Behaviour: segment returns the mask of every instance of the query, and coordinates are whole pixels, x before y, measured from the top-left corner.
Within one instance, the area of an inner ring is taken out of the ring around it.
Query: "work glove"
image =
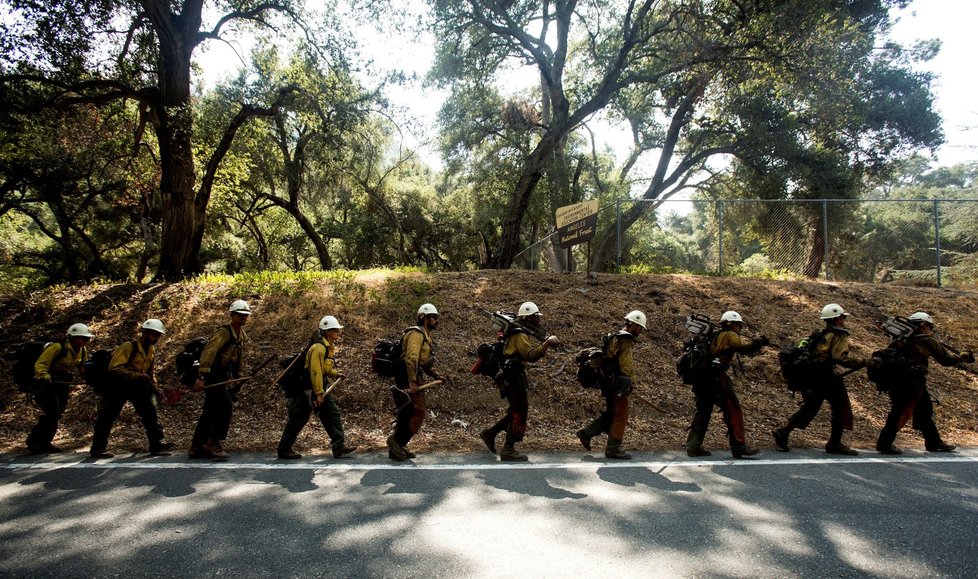
[[[770,345],[770,341],[768,337],[764,335],[761,335],[761,336],[756,339],[758,340],[756,340],[759,345],[759,347],[765,347],[769,345]]]
[[[973,352],[969,350],[962,353],[962,360],[967,363],[972,363],[976,360]]]

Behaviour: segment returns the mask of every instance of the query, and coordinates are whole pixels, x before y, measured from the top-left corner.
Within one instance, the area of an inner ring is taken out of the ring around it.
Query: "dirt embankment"
[[[620,327],[623,314],[638,308],[649,314],[649,331],[636,343],[636,388],[666,411],[654,413],[635,401],[624,446],[630,449],[671,449],[681,447],[693,408],[691,393],[676,377],[674,362],[686,335],[682,322],[687,314],[698,311],[716,319],[727,308],[741,312],[751,333],[768,335],[774,345],[787,344],[819,328],[818,311],[827,302],[838,302],[854,314],[849,321],[854,355],[864,356],[888,343],[877,324],[888,315],[924,310],[934,316],[943,339],[961,349],[976,347],[975,291],[839,283],[791,282],[686,276],[601,275],[590,281],[581,276],[512,271],[481,271],[425,275],[363,276],[356,281],[326,282],[301,289],[252,290],[218,284],[100,285],[0,300],[0,351],[8,351],[25,339],[58,339],[73,321],[89,322],[98,335],[91,348],[110,348],[135,335],[139,323],[147,317],[161,317],[168,327],[157,362],[157,376],[162,386],[177,387],[173,358],[192,337],[208,335],[227,320],[226,306],[237,297],[249,300],[254,312],[246,328],[251,340],[245,365],[255,365],[273,354],[283,355],[300,348],[324,314],[335,314],[346,327],[337,363],[349,377],[337,395],[348,439],[366,450],[382,450],[389,431],[393,406],[386,382],[369,372],[370,351],[378,339],[399,334],[422,302],[434,302],[441,312],[441,326],[433,336],[440,366],[454,378],[454,387],[436,390],[429,395],[429,415],[413,449],[458,452],[482,449],[477,432],[499,417],[505,406],[489,379],[469,374],[476,345],[493,337],[484,310],[515,310],[522,301],[533,300],[542,308],[546,329],[562,338],[563,350],[551,353],[530,370],[531,388],[527,450],[580,450],[574,432],[601,410],[600,396],[577,385],[572,357],[579,348],[597,344],[601,335]],[[773,347],[745,360],[733,376],[745,412],[749,442],[772,449],[769,431],[792,413],[799,401],[784,390]],[[227,444],[230,450],[274,451],[286,415],[282,395],[270,383],[279,370],[272,364],[242,390]],[[931,390],[941,403],[936,408],[938,425],[948,442],[978,445],[978,380],[974,366],[944,368],[931,364]],[[856,416],[855,429],[845,440],[860,448],[872,447],[886,414],[888,400],[859,371],[846,379]],[[0,451],[24,451],[24,438],[38,412],[10,381],[7,359],[0,369]],[[55,443],[69,449],[88,449],[97,400],[88,387],[76,388]],[[186,392],[181,403],[160,408],[168,438],[185,449],[200,409],[202,395]],[[109,448],[122,451],[146,449],[145,435],[137,417],[127,405],[114,430]],[[792,435],[794,446],[821,446],[828,434],[828,407],[807,430]],[[296,446],[305,453],[326,453],[326,437],[320,425],[310,422]],[[726,448],[723,422],[715,415],[705,446]],[[897,444],[920,448],[922,442],[909,428],[900,433]]]

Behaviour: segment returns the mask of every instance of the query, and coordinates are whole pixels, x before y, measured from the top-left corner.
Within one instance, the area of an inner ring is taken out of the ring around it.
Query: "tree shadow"
[[[523,476],[518,468],[505,470],[486,470],[475,477],[488,485],[497,489],[529,496],[553,499],[585,499],[587,495],[552,486],[547,478],[534,476]],[[556,475],[557,479],[562,475]],[[555,478],[553,475],[548,478]]]
[[[645,485],[651,489],[672,492],[701,492],[702,488],[696,483],[689,483],[675,482],[661,474],[667,467],[662,467],[659,471],[655,472],[646,467],[617,467],[613,468],[598,468],[597,473],[598,477],[603,481],[626,487],[636,487],[640,485]]]

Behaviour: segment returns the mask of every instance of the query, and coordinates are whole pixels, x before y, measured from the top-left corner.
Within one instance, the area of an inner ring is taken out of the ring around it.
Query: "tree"
[[[542,79],[541,117],[550,120],[535,127],[535,141],[511,187],[499,243],[490,266],[507,268],[519,250],[522,218],[549,162],[562,151],[569,135],[598,113],[630,124],[636,147],[623,166],[623,175],[632,170],[647,151],[659,152],[641,197],[659,200],[682,188],[713,157],[730,154],[761,170],[791,166],[803,150],[819,159],[826,150],[846,167],[856,167],[858,174],[867,163],[881,164],[915,146],[934,146],[940,139],[936,116],[930,108],[929,76],[908,74],[901,61],[874,57],[875,34],[886,27],[889,6],[906,4],[901,0],[871,2],[836,0],[769,2],[762,0],[680,1],[578,2],[574,0],[491,2],[480,0],[432,0],[440,55],[431,76],[446,82],[492,83],[502,66],[531,65]],[[595,263],[607,263],[615,240],[610,230],[598,242]],[[645,206],[636,205],[624,217],[624,228],[641,218]],[[878,137],[881,151],[874,155],[865,144],[870,137]],[[792,137],[791,128],[804,129]]]
[[[133,151],[125,133],[132,134],[131,113],[121,103],[112,107],[77,106],[68,111],[47,110],[24,116],[9,107],[0,112],[0,216],[16,213],[29,218],[28,222],[21,222],[19,240],[8,239],[3,263],[22,270],[26,268],[40,272],[43,283],[76,282],[96,277],[139,278],[146,272],[133,267],[137,256],[143,256],[153,247],[151,242],[140,243],[142,228],[153,217],[145,195],[156,175],[154,162],[141,150]],[[17,102],[19,95],[6,92],[7,102]]]
[[[162,230],[156,279],[167,280],[178,279],[201,272],[200,250],[204,232],[206,212],[216,171],[240,127],[252,116],[271,116],[290,91],[282,89],[273,101],[263,105],[241,104],[207,160],[198,184],[194,153],[195,129],[191,93],[193,74],[192,60],[195,49],[210,40],[221,40],[229,27],[236,24],[266,28],[275,14],[297,18],[291,0],[214,1],[208,7],[222,13],[211,27],[204,26],[205,0],[186,0],[178,5],[164,0],[59,0],[43,3],[20,0],[5,0],[1,9],[16,16],[4,28],[0,43],[12,49],[4,52],[2,81],[35,88],[42,106],[65,109],[82,104],[102,106],[122,100],[138,103],[140,124],[134,135],[137,143],[142,142],[146,125],[154,130],[159,157]],[[125,24],[123,31],[115,28],[120,22]]]

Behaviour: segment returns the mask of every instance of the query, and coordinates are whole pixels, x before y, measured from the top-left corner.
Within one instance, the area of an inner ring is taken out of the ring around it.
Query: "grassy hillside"
[[[134,336],[142,319],[161,317],[168,327],[157,364],[160,384],[177,386],[172,360],[190,338],[208,335],[227,320],[226,307],[235,298],[249,299],[254,312],[247,327],[251,342],[245,363],[255,365],[271,355],[283,355],[301,348],[323,314],[334,314],[346,327],[337,363],[349,377],[337,395],[349,441],[379,451],[389,431],[393,406],[386,383],[369,372],[369,354],[378,338],[400,334],[422,302],[432,301],[441,311],[441,326],[434,336],[439,363],[455,380],[455,388],[433,391],[429,397],[430,416],[413,446],[418,450],[469,451],[482,448],[476,433],[503,413],[504,403],[488,379],[469,374],[476,345],[493,337],[484,310],[515,310],[522,301],[533,300],[542,308],[546,329],[562,338],[564,349],[547,356],[530,371],[531,389],[527,449],[581,450],[573,432],[601,409],[598,395],[577,386],[572,358],[577,349],[597,343],[599,336],[620,326],[621,317],[632,308],[647,312],[650,330],[636,343],[637,389],[667,410],[658,414],[635,403],[624,447],[631,449],[680,448],[693,409],[691,393],[677,378],[673,363],[686,336],[682,323],[688,312],[706,313],[715,319],[727,308],[741,312],[752,333],[767,335],[775,345],[786,344],[821,326],[816,314],[826,302],[838,302],[854,314],[849,320],[854,354],[867,355],[888,342],[876,324],[888,315],[924,310],[933,315],[943,339],[960,348],[977,347],[975,309],[978,292],[859,284],[773,281],[669,275],[601,275],[590,281],[582,276],[513,271],[482,271],[438,274],[342,274],[292,279],[261,275],[237,280],[155,285],[120,284],[71,288],[0,299],[0,351],[8,352],[24,339],[58,339],[71,322],[88,322],[98,334],[91,347],[108,348]],[[748,441],[765,448],[774,448],[768,432],[790,414],[801,400],[786,392],[777,367],[775,347],[747,359],[733,377],[746,414]],[[285,420],[284,398],[270,383],[279,371],[272,364],[242,390],[227,446],[231,449],[273,452]],[[931,366],[932,391],[940,400],[936,419],[946,439],[958,444],[978,445],[978,384],[974,364],[958,370]],[[0,369],[0,451],[25,451],[23,439],[38,414],[26,396],[18,393],[9,378],[9,360]],[[863,449],[872,446],[885,417],[887,401],[859,371],[846,379],[856,416],[856,429],[845,440]],[[97,400],[87,387],[77,387],[55,443],[68,448],[88,449]],[[203,396],[188,392],[181,403],[161,408],[161,417],[169,439],[186,448]],[[122,451],[146,448],[145,436],[135,415],[128,406],[116,425],[109,448]],[[795,446],[822,446],[828,432],[828,407],[806,432],[797,432],[791,440]],[[307,453],[325,452],[326,437],[320,425],[309,423],[296,448]],[[709,448],[725,448],[724,427],[716,415],[706,443]],[[907,428],[896,444],[922,448],[922,441]]]

